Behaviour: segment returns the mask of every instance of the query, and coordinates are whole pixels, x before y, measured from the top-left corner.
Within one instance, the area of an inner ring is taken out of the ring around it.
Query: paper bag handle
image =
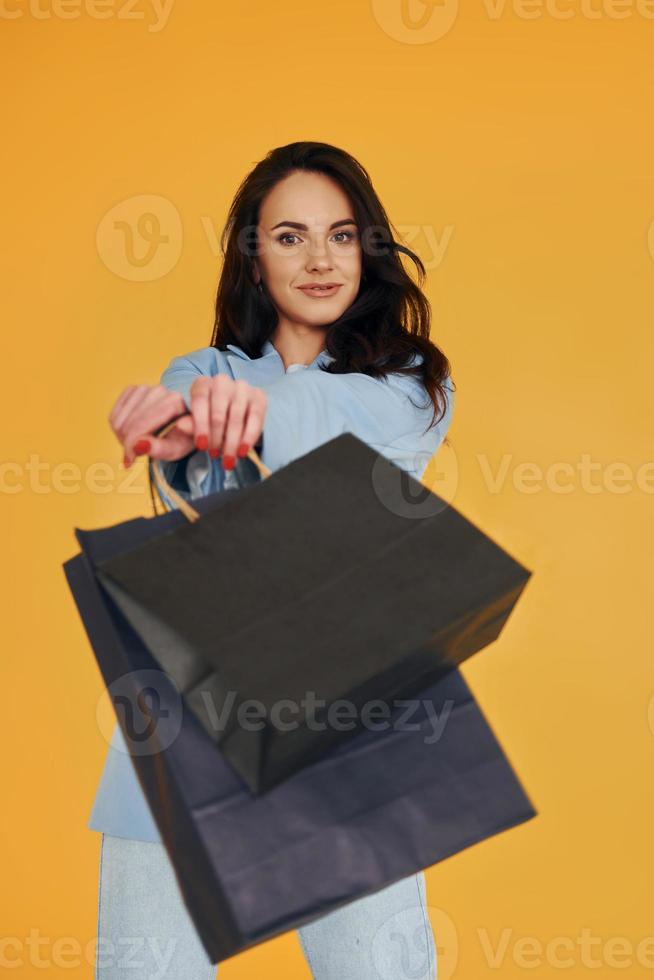
[[[148,474],[151,498],[155,515],[157,514],[154,495],[153,478],[157,489],[157,494],[165,510],[169,510],[163,495],[164,493],[171,499],[190,522],[195,522],[201,517],[200,513],[194,508],[168,483],[159,465],[161,461],[148,457]],[[262,479],[267,478],[272,472],[262,461],[255,450],[251,448],[246,456],[257,466]],[[162,436],[177,423],[176,418],[162,427],[153,434],[158,437]]]

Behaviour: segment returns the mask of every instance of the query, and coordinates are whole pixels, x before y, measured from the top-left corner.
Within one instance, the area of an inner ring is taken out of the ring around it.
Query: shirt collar
[[[281,361],[281,356],[270,340],[266,340],[262,348],[261,358],[255,360],[271,357],[276,357]],[[312,362],[306,367],[311,368],[316,367],[335,359],[323,348]],[[236,344],[227,344],[227,348],[242,358],[248,360],[254,360]]]

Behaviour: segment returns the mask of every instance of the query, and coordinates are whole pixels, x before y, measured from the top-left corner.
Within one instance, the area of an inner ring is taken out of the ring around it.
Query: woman
[[[251,171],[236,193],[222,238],[224,261],[217,295],[215,327],[210,346],[172,359],[156,386],[134,385],[123,390],[110,413],[110,423],[123,448],[126,467],[141,453],[163,461],[167,479],[187,500],[252,479],[253,463],[244,458],[253,445],[273,472],[344,431],[350,431],[418,479],[445,436],[453,410],[453,389],[447,357],[429,340],[430,311],[427,299],[405,271],[397,252],[408,254],[425,277],[421,259],[394,241],[388,219],[364,168],[347,153],[326,143],[300,142],[275,149]],[[161,977],[207,980],[216,973],[200,944],[177,887],[176,880],[117,725],[88,827],[103,833],[100,866],[98,979]],[[436,976],[435,947],[427,914],[424,876],[421,872],[333,912],[298,930],[302,947],[315,980],[432,979]],[[162,439],[152,434],[174,418],[179,420]],[[118,952],[132,938],[130,957],[122,962]]]

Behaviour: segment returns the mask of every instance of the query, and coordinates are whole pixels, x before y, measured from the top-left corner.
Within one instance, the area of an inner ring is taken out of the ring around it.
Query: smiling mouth
[[[341,286],[341,284],[325,284],[327,285],[311,286],[303,286],[297,287],[304,293],[312,297],[321,297],[330,296],[336,293]]]

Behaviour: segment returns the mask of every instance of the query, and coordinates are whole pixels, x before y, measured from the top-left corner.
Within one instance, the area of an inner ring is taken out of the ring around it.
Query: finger
[[[117,400],[109,416],[109,422],[114,432],[122,443],[120,433],[122,426],[129,415],[140,402],[150,387],[146,385],[133,385],[124,390]]]
[[[111,422],[113,422],[117,414],[125,403],[136,390],[143,387],[148,387],[143,385],[129,385],[123,389],[119,396],[115,399],[108,417]]]
[[[163,438],[154,436],[153,432],[159,429],[159,425],[150,426],[150,431],[141,434],[136,437],[130,437],[124,450],[123,461],[124,467],[129,468],[138,456],[151,453],[153,446],[159,446],[158,452],[161,448],[157,440]],[[179,458],[194,450],[193,440],[192,436],[184,433],[178,433],[178,436],[184,438],[185,450],[172,458]],[[168,437],[168,434],[163,437],[164,442]]]
[[[150,445],[147,455],[154,459],[170,461],[179,459],[195,451],[193,436],[182,432],[175,426],[163,437],[148,436],[147,440]]]
[[[147,425],[150,420],[152,407],[160,405],[165,397],[165,391],[151,385],[142,397],[132,408],[119,431],[123,443],[125,466],[131,465],[135,456],[148,451],[151,443],[144,441],[144,436],[151,434],[149,428],[154,429],[159,426],[151,423]]]
[[[211,377],[200,377],[194,382],[190,389],[191,411],[194,420],[195,442],[197,449],[205,450],[209,447],[210,425],[210,406],[212,383]]]
[[[155,436],[151,434],[138,440],[135,445],[132,454],[124,456],[124,464],[127,469],[132,464],[136,455],[147,455],[155,459],[170,460],[177,460],[195,451],[192,421],[190,415],[184,417],[163,436]]]
[[[124,447],[128,457],[132,456],[135,443],[143,437],[150,437],[155,430],[176,418],[186,409],[180,393],[157,386],[149,392],[135,410],[131,413],[122,430]]]
[[[233,394],[229,404],[227,420],[223,441],[222,451],[223,457],[223,465],[225,469],[232,469],[235,463],[237,450],[242,441],[245,417],[251,395],[251,387],[247,382],[237,381],[233,385]]]
[[[194,436],[195,431],[194,420],[191,413],[187,413],[187,414],[179,418],[176,423],[176,428],[177,428],[186,435]]]
[[[194,428],[192,415],[189,413],[177,419],[174,425],[164,434],[158,436],[149,435],[143,439],[150,447],[144,451],[149,455],[163,459],[178,459],[185,455],[195,451],[194,438]]]
[[[238,456],[246,456],[249,450],[257,441],[262,431],[267,408],[267,398],[264,390],[259,388],[254,388],[251,394],[242,435],[241,442],[237,450]]]
[[[155,401],[162,397],[154,386],[146,386],[144,385],[139,387],[133,398],[125,403],[122,413],[122,418],[116,429],[116,433],[124,444],[130,433],[130,429],[139,424],[139,421],[145,409]]]
[[[210,389],[209,416],[209,442],[208,447],[210,455],[215,458],[219,455],[222,449],[225,428],[228,416],[229,404],[233,395],[233,390],[236,382],[232,379],[225,375],[220,375],[213,378]]]

